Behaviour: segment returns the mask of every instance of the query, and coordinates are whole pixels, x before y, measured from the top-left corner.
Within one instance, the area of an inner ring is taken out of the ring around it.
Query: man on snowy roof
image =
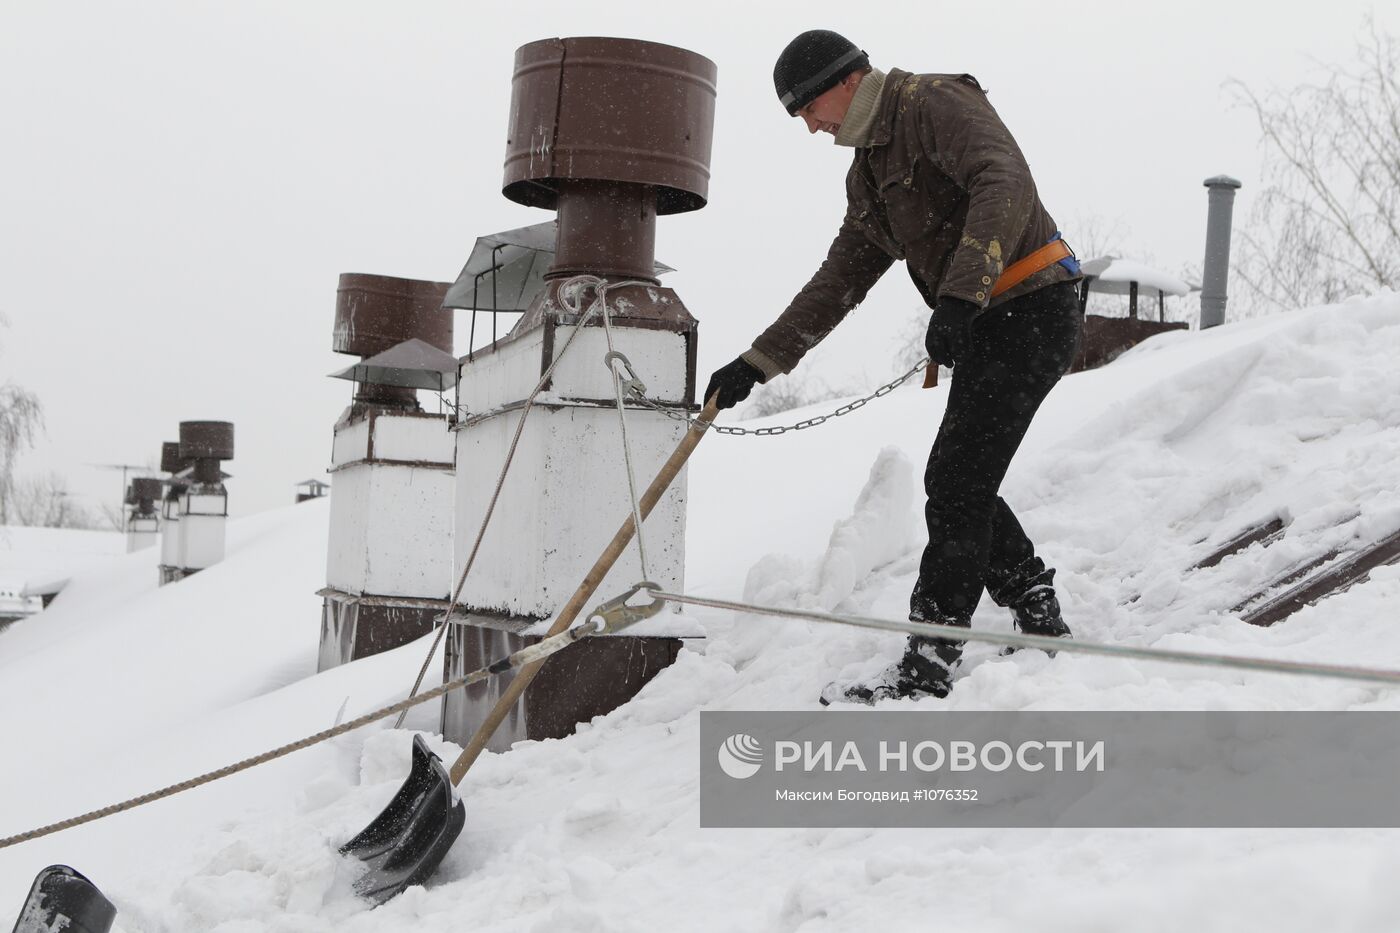
[[[932,313],[925,341],[932,363],[954,367],[945,413],[932,448],[925,477],[928,538],[911,601],[910,620],[968,627],[984,587],[996,603],[1011,609],[1020,632],[1069,637],[1052,584],[1055,570],[1045,567],[998,489],[1040,403],[1073,362],[1082,326],[1078,265],[1042,204],[1022,153],[973,76],[915,73],[873,68],[866,53],[837,33],[814,29],[798,36],[781,52],[774,71],[775,90],[788,113],[855,152],[846,179],[847,211],[824,262],[789,305],[743,354],[714,373],[705,394],[726,409],[745,399],[756,384],[790,372],[863,298],[894,261],[901,259]],[[902,658],[871,683],[831,683],[821,695],[822,703],[948,695],[963,642],[912,635]]]

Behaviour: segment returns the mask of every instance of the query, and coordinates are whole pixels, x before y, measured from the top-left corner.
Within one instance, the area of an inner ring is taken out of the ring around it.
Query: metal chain
[[[758,436],[774,436],[818,426],[834,418],[848,414],[862,407],[871,401],[890,393],[916,374],[925,371],[931,360],[926,358],[907,372],[863,397],[841,406],[830,413],[803,420],[791,425],[756,428],[746,428],[715,424],[710,427],[710,431],[720,434]],[[687,413],[664,405],[633,389],[632,396],[635,402],[677,421],[694,422],[695,418]]]

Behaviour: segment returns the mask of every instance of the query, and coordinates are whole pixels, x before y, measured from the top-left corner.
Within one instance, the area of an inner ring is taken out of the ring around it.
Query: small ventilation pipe
[[[1201,297],[1200,328],[1204,329],[1224,324],[1227,303],[1228,277],[1232,232],[1232,217],[1235,194],[1243,183],[1224,174],[1205,179],[1203,184],[1208,190],[1208,214]]]

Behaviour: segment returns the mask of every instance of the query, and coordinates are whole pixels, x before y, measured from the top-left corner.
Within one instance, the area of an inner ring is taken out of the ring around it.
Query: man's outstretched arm
[[[864,299],[869,290],[892,264],[892,258],[868,239],[848,214],[835,238],[822,265],[784,311],[753,343],[753,348],[742,356],[764,374],[764,381],[793,370],[806,353],[828,335],[841,320]]]
[[[779,317],[754,342],[752,348],[712,374],[705,393],[706,400],[718,392],[720,409],[732,407],[747,398],[754,385],[791,371],[806,352],[818,343],[854,308],[863,300],[868,291],[892,263],[892,259],[867,239],[848,214],[834,240],[822,265]]]

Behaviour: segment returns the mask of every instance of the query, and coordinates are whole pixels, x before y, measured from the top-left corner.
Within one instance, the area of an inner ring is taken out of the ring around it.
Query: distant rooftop
[[[1141,262],[1110,255],[1085,261],[1081,265],[1083,275],[1094,277],[1090,291],[1112,294],[1129,294],[1133,282],[1138,283],[1139,294],[1144,297],[1159,295],[1183,296],[1199,289],[1199,285],[1190,283],[1168,273],[1151,267]]]

